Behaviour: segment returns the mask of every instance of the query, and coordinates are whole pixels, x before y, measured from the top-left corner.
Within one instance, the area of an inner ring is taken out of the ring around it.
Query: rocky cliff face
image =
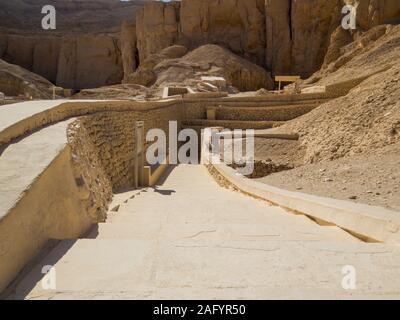
[[[325,60],[326,64],[338,57],[341,47],[351,42],[363,32],[377,25],[398,20],[400,16],[400,0],[187,0],[168,2],[135,0],[123,2],[116,0],[53,0],[52,4],[57,8],[57,30],[45,31],[40,28],[42,15],[41,10],[43,5],[48,4],[48,0],[0,0],[0,58],[23,67],[44,77],[57,85],[75,89],[90,88],[119,83],[135,70],[140,62],[172,45],[183,45],[190,51],[206,44],[217,44],[275,74],[294,74],[306,78],[319,69]],[[357,30],[353,32],[339,30],[342,17],[341,10],[344,4],[358,5]],[[121,26],[122,21],[128,21]]]
[[[265,43],[264,20],[265,13],[264,0],[223,0],[219,1],[211,0],[191,0],[187,1],[169,3],[153,2],[148,3],[137,13],[137,26],[138,48],[141,61],[148,56],[174,44],[182,44],[191,50],[205,44],[217,44],[225,46],[231,51],[263,66],[265,57]]]
[[[53,95],[53,85],[44,78],[21,67],[16,65],[10,64],[0,59],[0,92],[1,92],[8,96],[22,96],[26,98],[51,99]],[[57,89],[57,94],[59,93]]]
[[[136,1],[122,2],[118,0],[74,0],[70,1],[60,0],[16,0],[10,1],[0,0],[0,58],[10,63],[19,65],[26,69],[44,77],[58,86],[77,89],[90,88],[120,83],[123,77],[123,58],[121,50],[126,53],[131,40],[126,37],[122,46],[119,39],[120,26],[123,21],[133,21],[137,9],[143,6],[144,1]],[[42,30],[41,25],[42,18],[41,9],[46,4],[51,4],[55,6],[57,14],[57,30]],[[127,58],[125,53],[125,60],[134,58]],[[135,51],[131,50],[133,56]]]
[[[53,83],[65,88],[82,89],[114,84],[120,82],[123,76],[123,72],[120,46],[118,38],[106,35],[88,35],[56,37],[52,37],[9,35],[0,37],[0,41],[3,45],[3,52],[0,57],[10,63],[22,66],[24,68],[44,77]]]
[[[330,36],[340,24],[342,18],[341,9],[346,4],[358,4],[358,26],[360,30],[365,30],[382,23],[398,18],[400,14],[400,1],[395,0],[258,0],[183,0],[179,2],[166,3],[158,2],[147,3],[137,14],[137,46],[141,60],[173,44],[180,44],[192,49],[207,43],[217,44],[226,47],[235,53],[272,71],[276,74],[298,74],[304,77],[309,76],[321,66],[330,43]]]

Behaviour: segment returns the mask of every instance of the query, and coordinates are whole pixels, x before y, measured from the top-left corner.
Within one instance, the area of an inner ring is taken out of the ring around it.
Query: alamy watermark
[[[42,27],[42,29],[47,30],[55,30],[56,28],[56,10],[54,6],[52,5],[46,5],[42,7],[41,13],[45,15],[42,19],[41,23]]]
[[[54,266],[50,265],[46,265],[42,267],[41,273],[44,274],[44,275],[41,282],[42,288],[44,290],[55,290],[56,288],[56,270]]]
[[[358,4],[356,5],[345,5],[342,9],[341,13],[345,15],[343,16],[341,24],[343,29],[348,30],[355,30],[357,27],[357,10]]]
[[[357,277],[356,268],[351,265],[347,265],[342,268],[342,272],[343,276],[341,284],[343,289],[346,290],[356,290],[357,288]]]
[[[201,130],[200,138],[198,132],[193,129],[184,129],[178,132],[178,125],[176,121],[169,121],[168,141],[166,131],[157,128],[149,130],[146,135],[146,142],[151,143],[148,147],[146,153],[146,160],[149,165],[164,164],[168,163],[173,165],[180,164],[219,164],[223,162],[228,165],[234,164],[240,166],[239,172],[244,175],[249,175],[253,173],[254,169],[254,130],[224,130],[220,131],[214,128],[208,128]]]

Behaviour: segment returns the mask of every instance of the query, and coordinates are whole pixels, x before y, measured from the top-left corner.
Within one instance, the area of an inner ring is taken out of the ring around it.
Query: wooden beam
[[[301,79],[301,77],[299,76],[275,76],[275,81],[278,82],[294,82]]]

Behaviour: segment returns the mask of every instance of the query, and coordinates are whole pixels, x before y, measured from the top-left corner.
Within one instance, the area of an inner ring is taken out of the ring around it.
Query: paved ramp
[[[118,199],[130,199],[125,204],[123,200],[118,212],[111,214],[108,222],[100,225],[85,239],[63,241],[21,280],[11,298],[44,299],[263,299],[296,298],[304,299],[323,298],[400,298],[400,253],[398,247],[379,244],[366,244],[337,227],[322,227],[305,217],[292,214],[282,209],[233,191],[220,188],[203,166],[180,165],[174,168],[159,187],[118,195]],[[56,289],[45,290],[42,286],[42,268],[46,265],[54,265],[56,274]],[[356,269],[356,290],[346,290],[342,288],[343,268],[348,265]]]

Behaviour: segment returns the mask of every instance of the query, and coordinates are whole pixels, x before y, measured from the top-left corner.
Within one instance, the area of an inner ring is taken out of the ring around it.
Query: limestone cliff
[[[140,60],[144,60],[148,56],[174,44],[180,44],[192,49],[207,43],[220,45],[243,57],[264,67],[276,74],[298,74],[306,78],[321,67],[330,43],[331,34],[340,26],[342,17],[341,9],[346,4],[358,4],[357,24],[360,32],[382,23],[393,21],[400,17],[400,1],[396,0],[259,0],[183,0],[179,2],[164,3],[160,2],[149,2],[137,13],[137,44]]]
[[[51,99],[53,95],[53,85],[44,78],[21,67],[16,65],[10,64],[0,59],[0,92],[1,92],[8,96],[23,96],[27,98]]]
[[[39,75],[60,86],[77,89],[90,88],[120,83],[123,77],[123,58],[121,50],[126,50],[130,40],[126,41],[121,45],[119,39],[120,26],[123,21],[133,21],[137,9],[143,6],[143,1],[122,2],[118,0],[55,0],[51,1],[43,0],[16,0],[10,1],[0,0],[0,58],[10,63],[19,65]],[[55,6],[57,14],[57,30],[42,30],[41,25],[42,16],[41,11],[42,5],[51,4]]]
[[[55,0],[51,3],[57,7],[57,30],[45,31],[40,28],[41,6],[47,4],[47,0],[0,0],[0,58],[23,67],[46,78],[57,85],[75,89],[92,88],[120,83],[151,55],[157,54],[163,49],[176,44],[184,46],[190,51],[206,44],[216,44],[276,74],[295,74],[307,78],[320,68],[324,61],[328,64],[340,55],[340,49],[374,26],[385,23],[398,22],[400,15],[400,1],[396,0],[211,0],[186,0],[169,2],[132,0],[127,2],[116,0]],[[339,30],[342,17],[341,9],[346,4],[358,5],[357,30],[351,32]]]

